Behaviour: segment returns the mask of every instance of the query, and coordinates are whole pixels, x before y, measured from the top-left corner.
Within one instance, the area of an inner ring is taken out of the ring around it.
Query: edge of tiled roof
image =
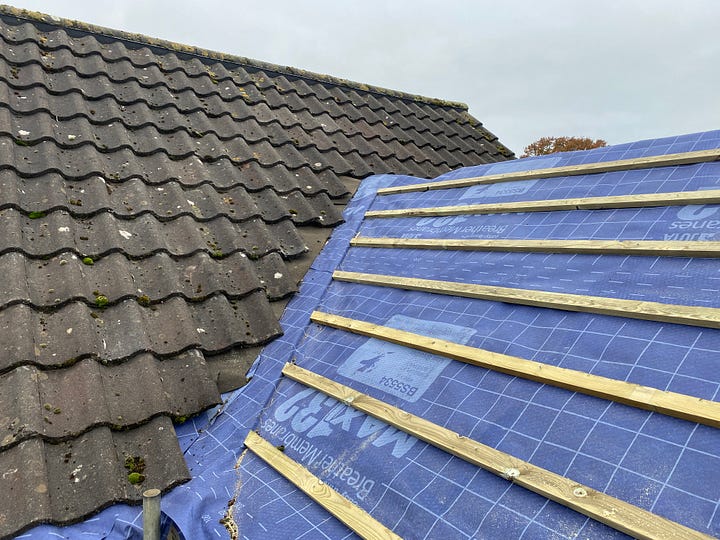
[[[313,81],[347,87],[369,93],[388,96],[410,101],[420,102],[435,106],[458,109],[468,112],[468,107],[465,103],[403,92],[314,72],[298,68],[269,63],[237,55],[230,54],[135,33],[119,30],[20,8],[16,8],[10,5],[0,4],[0,15],[11,16],[31,22],[63,27],[70,30],[108,37],[146,46],[163,49],[179,54],[184,54],[221,62],[227,62],[253,68]],[[472,123],[482,124],[477,120],[472,118]]]

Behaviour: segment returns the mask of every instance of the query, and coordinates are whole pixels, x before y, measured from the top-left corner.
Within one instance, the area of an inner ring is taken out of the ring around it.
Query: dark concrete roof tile
[[[161,360],[149,354],[142,354],[116,366],[105,366],[92,359],[82,360],[65,369],[43,371],[34,366],[24,365],[0,376],[1,383],[8,391],[0,395],[0,406],[6,421],[0,424],[0,451],[25,440],[39,437],[45,440],[56,442],[73,438],[91,429],[102,425],[116,429],[125,429],[140,425],[161,414],[177,417],[189,416],[220,402],[216,385],[208,375],[208,369],[203,355],[196,351],[189,351],[165,360]],[[108,392],[98,393],[97,388],[107,388]]]
[[[8,252],[0,256],[0,272],[11,285],[0,289],[0,309],[20,303],[43,309],[52,309],[73,301],[81,301],[92,307],[97,305],[95,291],[101,291],[111,304],[126,299],[148,298],[139,301],[154,304],[173,296],[179,296],[191,301],[197,301],[213,294],[222,293],[231,298],[239,298],[263,288],[259,276],[263,273],[258,269],[267,267],[269,263],[263,259],[271,257],[278,270],[283,269],[276,259],[281,255],[275,252],[253,261],[242,253],[231,254],[222,259],[214,258],[203,252],[197,252],[189,256],[174,259],[162,252],[137,260],[128,259],[121,253],[113,252],[89,265],[73,253],[65,252],[46,259],[30,261],[20,252]],[[30,290],[25,283],[32,283]]]
[[[378,95],[374,97],[382,107],[382,108],[390,113],[399,113],[404,114],[404,111],[402,107],[403,101],[401,100],[394,100],[387,96]]]
[[[44,522],[73,523],[114,502],[137,502],[141,500],[144,486],[164,486],[164,490],[188,480],[189,474],[177,441],[172,423],[167,417],[159,417],[130,431],[113,431],[106,427],[99,427],[68,441],[52,444],[36,438],[27,440],[0,453],[0,469],[6,472],[0,476],[0,490],[4,495],[0,500],[0,537],[9,537],[35,524]],[[130,483],[125,465],[128,457],[143,465],[143,482],[135,485]]]
[[[255,261],[255,271],[260,284],[265,291],[268,297],[272,300],[284,298],[297,291],[297,284],[293,278],[292,273],[277,253],[272,253]]]
[[[24,304],[11,305],[0,312],[0,343],[11,355],[3,356],[0,365],[0,373],[22,365],[35,365],[48,368],[61,368],[71,365],[84,358],[93,358],[105,364],[119,363],[145,351],[166,357],[179,354],[191,348],[197,348],[212,354],[237,346],[262,344],[281,334],[275,315],[266,301],[264,291],[257,291],[239,299],[230,299],[220,293],[198,302],[190,302],[178,297],[172,297],[150,306],[141,305],[134,299],[127,299],[103,308],[91,306],[79,301],[72,301],[48,313],[40,312]],[[108,298],[100,292],[99,298]]]
[[[85,115],[94,125],[66,126],[69,135],[76,136],[74,145],[92,141],[104,150],[116,148],[123,145],[134,148],[138,153],[147,154],[162,150],[174,156],[186,155],[194,153],[216,159],[222,155],[237,157],[240,152],[217,139],[225,140],[232,137],[228,132],[234,123],[224,114],[225,126],[219,133],[214,132],[207,115],[196,108],[193,113],[197,118],[192,121],[185,119],[186,129],[172,132],[167,138],[152,132],[143,137],[134,136],[129,141],[127,136],[118,137],[118,131],[127,131],[127,127],[140,128],[151,126],[151,130],[161,130],[164,119],[157,123],[160,128],[153,124],[153,118],[135,117],[123,122],[130,122],[128,126],[117,124],[97,124],[111,112],[97,117],[95,108],[92,115]],[[275,146],[297,141],[297,136],[289,137],[277,124],[273,114],[288,112],[286,116],[278,118],[286,127],[296,127],[306,133],[319,133],[318,126],[308,130],[308,119],[303,123],[286,107],[281,107],[279,111],[272,111],[267,108],[255,111],[257,118],[267,124],[261,127],[253,118],[244,118],[246,125],[239,125],[232,142],[255,142],[269,139]],[[398,138],[387,133],[388,120],[366,126],[363,136],[368,139],[380,138],[384,141]],[[435,164],[440,164],[442,160],[432,153],[434,149],[429,142],[422,141],[423,149],[414,151],[414,159],[419,162],[428,158]],[[341,142],[336,145],[342,154],[353,151],[345,142],[344,134],[339,134]],[[321,151],[327,151],[334,146],[324,139],[315,146]],[[375,150],[386,155],[391,151],[374,142]],[[48,119],[57,118],[58,111],[48,110]],[[40,131],[35,140],[49,135]],[[439,133],[437,139],[449,140],[444,134]],[[178,114],[174,108],[163,114]],[[64,141],[64,133],[58,133],[59,140]],[[206,134],[199,140],[192,141],[200,134]],[[75,133],[85,133],[85,137],[80,137]],[[370,151],[359,150],[364,155]],[[148,108],[144,112],[149,113],[153,110]],[[352,130],[351,134],[356,134],[358,130]],[[443,149],[442,143],[437,149]],[[397,125],[390,120],[390,125]]]
[[[168,221],[161,221],[152,214],[142,214],[133,219],[119,219],[108,212],[100,213],[93,217],[80,220],[65,211],[55,211],[42,216],[26,215],[12,208],[0,211],[0,223],[7,232],[0,236],[0,252],[15,251],[36,258],[43,258],[69,251],[84,257],[89,256],[96,260],[110,253],[121,252],[132,258],[143,258],[161,252],[176,256],[187,256],[202,250],[214,256],[223,257],[239,251],[255,259],[271,252],[277,252],[287,257],[298,256],[307,250],[291,219],[268,224],[257,218],[237,223],[223,216],[199,224],[194,218],[184,215]]]

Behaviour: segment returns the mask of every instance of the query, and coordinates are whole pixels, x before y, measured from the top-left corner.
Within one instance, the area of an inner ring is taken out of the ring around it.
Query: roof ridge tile
[[[343,87],[371,94],[382,95],[408,101],[428,104],[439,107],[467,110],[467,104],[407,93],[353,81],[291,67],[268,63],[248,58],[177,43],[170,41],[81,22],[5,5],[0,5],[0,15],[30,22],[65,28],[66,30],[112,38],[152,48],[157,48],[184,55],[199,57],[220,62],[226,62],[254,69],[273,72],[283,75],[335,86]]]

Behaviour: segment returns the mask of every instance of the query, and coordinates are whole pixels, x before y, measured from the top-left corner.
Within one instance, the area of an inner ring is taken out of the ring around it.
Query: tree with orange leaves
[[[543,137],[523,148],[524,152],[521,158],[534,156],[538,156],[561,152],[592,149],[607,146],[607,142],[601,139],[591,140],[593,139],[582,137]]]

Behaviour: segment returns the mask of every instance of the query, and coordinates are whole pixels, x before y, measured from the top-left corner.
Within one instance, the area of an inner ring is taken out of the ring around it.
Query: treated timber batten
[[[289,378],[325,394],[355,409],[387,423],[427,443],[545,497],[636,538],[649,540],[674,539],[711,539],[707,535],[600,492],[471,439],[346,386],[292,364],[286,364],[282,373]]]
[[[333,279],[340,281],[410,290],[495,301],[561,310],[591,313],[614,316],[711,328],[720,328],[720,309],[714,308],[690,306],[582,295],[482,285],[375,274],[340,271],[334,271]]]
[[[465,187],[476,185],[535,179],[591,174],[682,165],[714,161],[720,159],[720,149],[711,149],[681,153],[585,164],[532,170],[434,182],[427,182],[379,189],[377,193],[381,195]]]
[[[634,208],[701,204],[720,204],[720,190],[699,190],[697,191],[688,191],[630,195],[524,201],[467,205],[459,205],[436,207],[426,207],[368,211],[364,216],[368,218],[384,218],[438,216],[494,214],[503,213],[538,212]]]
[[[350,241],[351,246],[362,247],[476,251],[590,254],[624,255],[637,256],[698,257],[711,258],[720,257],[720,242],[702,241],[678,241],[604,240],[521,240],[499,239],[447,239],[368,237],[355,237]]]
[[[396,329],[327,313],[316,311],[311,314],[311,320],[319,324],[400,345],[526,379],[652,411],[713,427],[720,428],[720,403],[695,397],[599,376],[516,357]]]
[[[250,430],[244,442],[245,446],[297,487],[362,538],[370,540],[403,540],[399,536],[383,525],[368,513],[337,492],[310,472],[304,467],[287,456],[255,432]]]

